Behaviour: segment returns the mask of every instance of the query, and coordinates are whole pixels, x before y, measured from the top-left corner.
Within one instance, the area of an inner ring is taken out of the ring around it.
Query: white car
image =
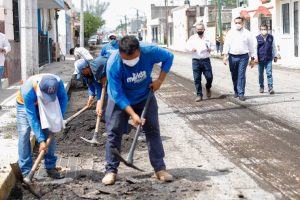
[[[90,37],[88,41],[88,45],[89,47],[93,47],[97,45],[98,41],[98,35],[94,35]]]

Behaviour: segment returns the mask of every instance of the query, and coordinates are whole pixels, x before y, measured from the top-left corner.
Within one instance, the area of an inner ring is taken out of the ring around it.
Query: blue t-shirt
[[[101,56],[108,58],[113,52],[114,51],[118,50],[119,46],[118,47],[118,43],[116,43],[113,45],[110,43],[106,44],[102,49],[100,55]]]
[[[152,76],[151,76],[154,64],[162,62],[161,70],[168,73],[172,65],[174,57],[172,53],[164,49],[154,45],[141,44],[140,51],[140,60],[134,67],[130,67],[124,64],[120,56],[119,51],[114,52],[109,59],[107,65],[108,90],[108,94],[113,101],[122,109],[124,109],[128,106],[137,104],[141,102],[146,99],[148,94],[150,90],[149,85],[152,81]]]

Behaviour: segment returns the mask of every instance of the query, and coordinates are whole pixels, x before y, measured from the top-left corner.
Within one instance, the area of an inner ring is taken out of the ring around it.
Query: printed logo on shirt
[[[138,73],[132,73],[132,77],[128,77],[127,79],[127,83],[139,83],[143,81],[147,78],[146,71],[142,71]]]

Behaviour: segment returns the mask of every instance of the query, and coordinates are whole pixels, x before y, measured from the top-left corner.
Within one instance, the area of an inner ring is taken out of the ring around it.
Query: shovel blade
[[[93,138],[94,139],[89,140],[83,137],[79,137],[82,139],[87,142],[91,144],[98,145],[96,144],[100,144],[98,140]]]
[[[112,148],[111,151],[111,153],[117,157],[119,161],[123,162],[126,166],[130,167],[139,171],[143,172],[145,171],[141,169],[131,163],[128,162],[124,159],[116,148]]]
[[[23,176],[22,174],[18,163],[11,163],[10,165],[12,169],[13,174],[15,175],[16,179],[22,182],[23,182]]]

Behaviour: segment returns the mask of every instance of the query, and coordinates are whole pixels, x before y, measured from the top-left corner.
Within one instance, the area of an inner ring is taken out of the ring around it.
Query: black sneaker
[[[241,101],[245,101],[247,99],[243,96],[239,96],[239,100]]]
[[[259,92],[262,93],[264,93],[264,88],[260,88]]]
[[[65,177],[62,173],[58,172],[57,169],[52,169],[50,170],[45,170],[47,171],[47,175],[52,178],[55,179],[61,179]]]

